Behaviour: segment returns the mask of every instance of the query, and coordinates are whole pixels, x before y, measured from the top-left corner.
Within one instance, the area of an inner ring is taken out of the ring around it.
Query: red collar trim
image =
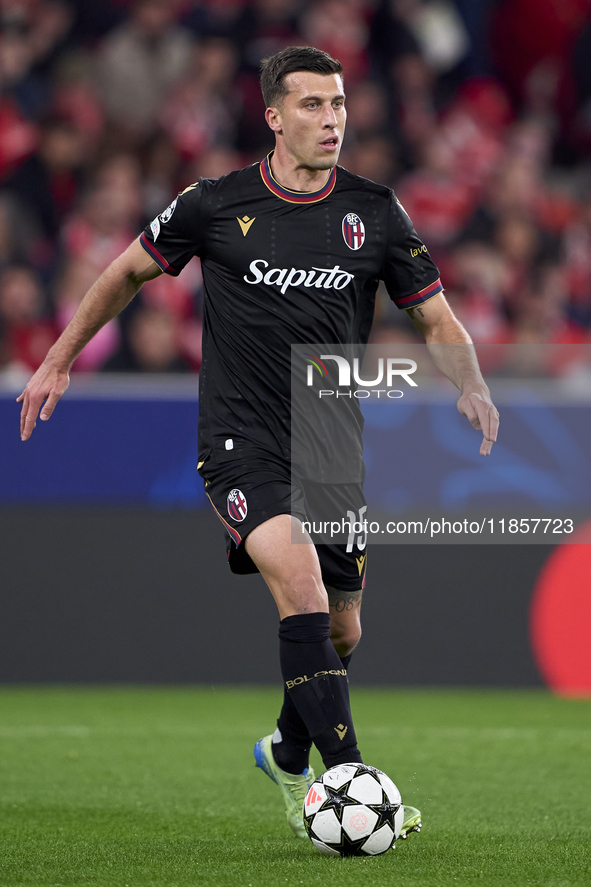
[[[336,183],[336,166],[332,168],[326,183],[321,190],[310,192],[303,192],[295,191],[285,188],[277,182],[272,173],[270,163],[271,152],[268,156],[264,158],[260,165],[260,171],[264,183],[275,195],[288,202],[300,204],[307,204],[319,202],[331,193]]]

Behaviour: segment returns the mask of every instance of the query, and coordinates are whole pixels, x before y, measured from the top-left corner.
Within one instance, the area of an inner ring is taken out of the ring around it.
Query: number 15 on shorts
[[[367,509],[367,505],[363,505],[359,510],[359,514],[351,510],[347,510],[347,522],[349,526],[349,531],[346,550],[347,553],[351,553],[355,544],[360,552],[365,550],[367,542],[367,520],[365,516]]]

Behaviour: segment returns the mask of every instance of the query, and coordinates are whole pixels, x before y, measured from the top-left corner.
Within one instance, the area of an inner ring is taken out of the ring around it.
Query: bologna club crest
[[[342,229],[343,237],[347,246],[353,250],[358,250],[362,245],[365,239],[365,227],[359,216],[354,213],[349,213],[343,218],[342,225]]]
[[[244,494],[238,489],[233,489],[229,494],[227,500],[227,509],[230,516],[235,522],[241,522],[247,517],[247,503]]]

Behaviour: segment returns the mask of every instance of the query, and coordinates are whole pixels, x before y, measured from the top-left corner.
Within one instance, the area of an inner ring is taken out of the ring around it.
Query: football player
[[[293,544],[292,537],[318,503],[358,514],[364,509],[360,424],[353,421],[357,450],[346,466],[337,456],[320,475],[314,460],[297,468],[291,464],[290,347],[299,343],[367,343],[378,282],[383,280],[394,303],[406,312],[429,345],[461,345],[437,361],[459,390],[458,409],[482,435],[480,454],[488,455],[497,436],[498,418],[468,336],[446,303],[438,270],[392,190],[337,167],[347,119],[341,63],[312,47],[290,47],[263,61],[261,78],[266,120],[275,137],[275,149],[261,161],[217,179],[202,179],[186,188],[100,276],[20,397],[22,440],[30,438],[40,407],[42,420],[48,420],[68,386],[71,364],[96,332],[127,305],[144,283],[162,273],[178,275],[194,255],[200,257],[204,281],[203,358],[200,376],[199,469],[210,501],[226,531],[230,569],[239,573],[260,571],[277,605],[284,700],[275,731],[255,743],[255,761],[282,790],[291,829],[303,838],[302,800],[315,777],[307,758],[314,742],[326,767],[361,760],[350,709],[347,674],[350,660],[361,633],[360,612],[367,557],[347,544]],[[419,810],[406,808],[402,836],[421,827]]]

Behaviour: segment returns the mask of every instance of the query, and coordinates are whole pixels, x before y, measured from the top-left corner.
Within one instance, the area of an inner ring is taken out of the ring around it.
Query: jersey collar
[[[270,161],[273,151],[268,156],[264,158],[260,165],[260,170],[263,181],[269,190],[277,196],[288,202],[300,204],[309,204],[319,202],[330,194],[334,188],[336,181],[336,166],[332,168],[326,184],[319,191],[304,192],[296,191],[285,188],[277,182],[273,175],[271,169]]]

